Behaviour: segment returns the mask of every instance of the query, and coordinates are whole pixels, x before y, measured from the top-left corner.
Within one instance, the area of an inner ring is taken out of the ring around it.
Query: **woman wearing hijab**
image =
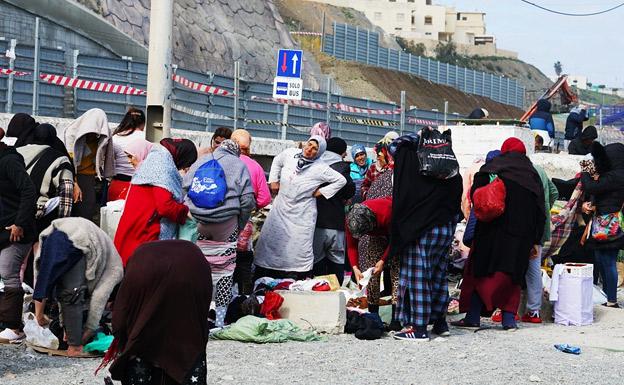
[[[592,155],[596,164],[597,178],[592,178],[588,172],[581,173],[581,182],[589,198],[583,206],[583,213],[598,216],[617,213],[621,213],[624,203],[624,144],[620,143],[610,144],[604,147],[596,142],[592,147]],[[603,306],[614,308],[619,308],[617,301],[617,288],[618,276],[616,263],[619,251],[624,249],[624,237],[608,241],[598,242],[591,237],[587,243],[588,247],[594,250],[595,259],[601,274],[604,292],[607,296],[607,302]]]
[[[310,134],[312,136],[319,135],[317,136],[322,136],[326,141],[330,139],[331,137],[331,127],[325,122],[316,122],[311,129]]]
[[[34,131],[38,124],[33,117],[25,113],[18,113],[13,116],[8,125],[6,133],[6,137],[13,137],[18,138],[14,144],[15,149],[16,148],[33,143]]]
[[[367,172],[364,180],[361,186],[361,195],[363,200],[367,200],[367,195],[372,184],[378,177],[386,172],[386,171],[394,169],[394,160],[388,151],[388,148],[393,139],[387,135],[374,145],[374,150],[377,157],[376,162],[371,165]],[[392,186],[390,183],[389,188],[389,194],[391,196]],[[391,171],[388,175],[392,175]]]
[[[473,202],[475,190],[490,184],[490,175],[495,174],[504,183],[506,191],[505,209],[502,215],[488,223],[477,219],[470,256],[465,268],[460,301],[460,312],[467,312],[465,318],[451,324],[458,327],[479,327],[482,310],[490,313],[497,308],[502,309],[502,325],[505,330],[517,330],[515,317],[520,301],[521,284],[525,277],[531,255],[536,254],[543,235],[546,217],[544,192],[539,175],[526,155],[526,148],[518,138],[509,138],[503,144],[500,155],[485,164],[475,176],[472,191]]]
[[[141,244],[156,240],[175,239],[177,232],[177,225],[185,223],[189,209],[183,202],[183,195],[181,170],[185,171],[197,160],[197,151],[193,142],[187,139],[176,139],[166,138],[160,141],[160,146],[155,146],[135,174],[131,182],[124,209],[115,237],[115,244],[121,256],[125,266],[135,249]]]
[[[190,242],[178,240],[149,242],[137,248],[127,266],[124,279],[117,294],[113,309],[112,324],[115,339],[105,358],[102,366],[114,359],[110,371],[112,378],[126,385],[169,385],[180,384],[187,385],[206,384],[206,348],[209,332],[207,321],[212,292],[211,273],[209,265],[199,248]]]
[[[326,140],[320,136],[312,136],[305,144],[302,150],[293,149],[282,152],[274,159],[268,182],[279,183],[279,193],[275,199],[259,238],[255,260],[256,269],[255,277],[267,276],[275,278],[300,278],[308,276],[313,268],[314,257],[313,250],[313,240],[317,215],[316,198],[320,196],[330,199],[346,184],[346,178],[319,159],[326,149]]]
[[[202,202],[195,202],[193,196],[187,196],[184,202],[188,205],[191,214],[198,222],[197,228],[198,234],[197,243],[211,267],[216,307],[216,326],[223,326],[226,310],[232,298],[233,274],[236,267],[236,249],[239,230],[243,229],[249,218],[251,211],[255,208],[256,202],[250,175],[246,165],[240,158],[240,148],[238,144],[230,139],[225,139],[215,151],[204,156],[190,168],[184,179],[183,187],[185,191],[192,189],[199,180],[196,176],[196,172],[209,161],[216,160],[223,170],[227,189],[222,203],[213,208],[200,207]]]
[[[77,184],[75,197],[74,214],[87,219],[92,220],[98,208],[96,194],[96,179],[100,180],[114,176],[114,153],[110,130],[105,112],[97,107],[87,111],[68,126],[64,133],[64,141],[72,158],[75,169],[75,180]]]
[[[145,121],[145,115],[143,111],[132,106],[128,110],[120,123],[113,133],[113,144],[115,159],[115,173],[108,189],[108,201],[112,201],[125,198],[131,179],[135,172],[136,167],[132,163],[132,157],[128,150],[131,145],[138,146],[140,143],[141,147],[135,147],[135,149],[140,148],[146,149],[151,143],[146,140],[144,131]],[[145,151],[149,152],[149,149]]]
[[[442,336],[449,335],[446,317],[448,302],[447,271],[449,250],[454,237],[456,223],[461,215],[462,178],[459,174],[449,179],[437,179],[419,174],[420,162],[417,153],[419,138],[413,134],[397,139],[396,144],[393,195],[392,222],[390,240],[390,255],[398,256],[401,262],[397,310],[397,318],[405,328],[393,336],[397,339],[415,341],[428,341],[427,324],[433,324],[433,333]]]
[[[351,179],[354,181],[356,188],[354,199],[354,203],[361,202],[363,199],[361,193],[361,187],[364,181],[367,172],[372,164],[372,160],[368,156],[365,147],[360,144],[356,144],[351,147],[351,153],[353,161],[351,164],[350,173]]]

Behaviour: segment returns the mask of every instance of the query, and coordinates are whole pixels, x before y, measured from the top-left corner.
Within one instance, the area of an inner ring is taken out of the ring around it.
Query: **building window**
[[[416,1],[414,0],[407,0],[408,3],[413,3]]]
[[[405,14],[403,13],[400,13],[396,14],[396,21],[399,22],[404,22],[405,20]]]
[[[433,24],[433,20],[432,16],[425,16],[424,20],[424,24],[427,25],[431,25]]]
[[[426,5],[432,5],[432,0],[426,0]]]
[[[462,17],[463,22],[464,21],[467,21],[467,17]]]
[[[374,20],[378,21],[382,19],[382,15],[381,12],[374,12]]]
[[[400,27],[395,27],[395,31],[402,31],[402,28]]]
[[[457,13],[457,18],[455,19],[459,21],[461,18],[461,14],[459,13]]]
[[[430,36],[433,34],[430,32],[426,32],[425,35]]]

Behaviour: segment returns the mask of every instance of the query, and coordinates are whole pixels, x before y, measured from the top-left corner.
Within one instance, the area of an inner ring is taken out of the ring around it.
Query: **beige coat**
[[[86,137],[89,133],[98,135],[98,145],[95,159],[96,167],[96,173],[99,178],[105,177],[106,178],[114,176],[115,171],[114,162],[114,151],[112,139],[112,135],[105,112],[99,108],[95,108],[87,111],[73,122],[65,129],[64,136],[64,142],[73,158],[76,171],[81,162],[87,148],[86,143]]]

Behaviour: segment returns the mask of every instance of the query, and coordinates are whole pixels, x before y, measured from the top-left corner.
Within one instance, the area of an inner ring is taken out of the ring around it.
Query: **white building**
[[[431,0],[313,0],[313,1],[341,7],[352,8],[364,13],[371,22],[385,30],[389,34],[424,44],[428,50],[432,50],[439,41],[453,41],[463,53],[473,55],[495,55],[517,57],[516,53],[508,51],[497,50],[495,44],[495,37],[486,33],[485,13],[479,12],[460,12],[451,7],[440,5],[434,5]]]

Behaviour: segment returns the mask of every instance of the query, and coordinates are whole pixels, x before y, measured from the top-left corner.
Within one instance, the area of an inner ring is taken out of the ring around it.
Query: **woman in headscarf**
[[[387,134],[386,136],[376,143],[373,149],[377,157],[376,162],[371,165],[367,172],[364,180],[361,186],[361,195],[363,200],[367,200],[367,195],[372,184],[379,176],[389,170],[393,170],[394,166],[394,160],[388,151],[389,146],[395,138]],[[386,195],[391,195],[392,187],[390,183],[388,191],[390,192]],[[392,172],[388,173],[392,175]],[[391,131],[389,134],[394,132]]]
[[[418,172],[420,165],[417,151],[419,136],[409,135],[397,139],[396,144],[393,195],[392,222],[390,240],[390,255],[398,256],[401,262],[397,310],[396,318],[402,323],[404,329],[393,336],[398,340],[425,341],[429,339],[427,324],[433,324],[433,333],[442,336],[449,335],[446,317],[448,304],[447,269],[449,261],[449,250],[454,237],[455,228],[461,214],[462,177],[457,175],[449,179],[438,179],[422,175]]]
[[[317,217],[316,198],[321,195],[330,200],[346,183],[346,178],[319,159],[326,149],[326,140],[319,136],[312,136],[305,144],[302,150],[295,149],[284,151],[274,159],[270,173],[269,182],[279,183],[279,193],[275,199],[272,208],[262,229],[257,248],[255,259],[256,270],[255,277],[267,276],[277,278],[302,278],[308,276],[313,268],[314,257],[313,250],[313,239]]]
[[[75,169],[75,179],[78,188],[75,188],[75,196],[74,215],[92,220],[98,208],[96,193],[96,179],[108,178],[114,176],[114,153],[110,130],[106,114],[102,109],[94,108],[87,111],[68,126],[64,133],[64,141],[72,158]]]
[[[146,149],[151,143],[146,140],[144,131],[145,121],[145,115],[143,111],[137,108],[130,107],[113,134],[113,143],[115,158],[115,173],[108,189],[108,201],[112,201],[125,198],[131,179],[135,172],[136,167],[132,163],[132,157],[128,150],[131,145],[138,146],[140,143],[141,147],[135,147],[135,149]]]
[[[480,327],[480,314],[484,311],[490,314],[496,308],[502,309],[502,325],[505,330],[513,330],[517,328],[515,317],[519,306],[521,286],[527,271],[531,255],[536,254],[543,235],[546,217],[544,192],[539,175],[526,155],[526,148],[518,138],[509,138],[503,144],[500,155],[485,164],[475,176],[472,191],[473,202],[475,190],[490,184],[490,175],[496,175],[504,183],[506,191],[505,209],[502,215],[488,223],[477,219],[470,256],[465,268],[460,301],[460,312],[467,312],[465,318],[451,324],[458,327]]]
[[[326,141],[330,139],[331,137],[331,127],[325,122],[317,122],[312,127],[310,132],[310,136],[316,136],[314,135],[322,136]]]
[[[610,144],[604,147],[597,142],[592,145],[592,152],[596,166],[596,170],[599,176],[595,179],[586,172],[581,173],[581,182],[588,199],[583,205],[583,213],[588,214],[594,214],[594,222],[597,216],[617,213],[621,214],[624,203],[624,144],[620,143]],[[618,275],[616,263],[619,251],[624,249],[624,237],[608,241],[600,242],[591,237],[587,243],[590,249],[594,250],[595,259],[601,275],[604,291],[607,296],[607,302],[603,306],[614,308],[619,308],[617,300],[617,289]]]
[[[351,148],[352,161],[350,170],[350,175],[355,184],[356,188],[354,199],[354,203],[361,202],[363,199],[361,193],[361,187],[367,172],[372,164],[372,160],[368,157],[365,146],[359,144],[354,144]]]
[[[6,137],[13,137],[18,138],[14,144],[16,148],[33,143],[34,131],[38,124],[33,117],[25,113],[16,113],[11,119],[8,125],[6,133]]]
[[[115,237],[115,244],[125,265],[136,248],[143,243],[156,240],[175,239],[177,232],[177,225],[185,223],[189,210],[183,202],[182,178],[180,171],[186,171],[197,159],[197,151],[193,142],[187,139],[176,139],[166,138],[160,141],[160,146],[155,146],[135,174],[131,182],[124,209]]]
[[[183,187],[186,192],[197,187],[202,187],[200,178],[196,177],[196,172],[203,166],[214,159],[222,167],[225,177],[226,190],[223,202],[215,207],[203,207],[202,202],[194,200],[194,195],[187,195],[185,201],[189,208],[191,214],[198,222],[197,227],[198,237],[197,244],[204,254],[211,267],[216,307],[216,326],[223,326],[226,310],[232,298],[233,276],[236,265],[236,249],[239,230],[243,229],[256,203],[250,175],[245,163],[240,159],[240,146],[230,139],[226,139],[210,154],[204,156],[192,166],[184,178]]]
[[[152,241],[137,248],[127,266],[124,279],[117,294],[113,309],[112,326],[115,339],[108,352],[101,367],[114,360],[110,369],[111,377],[125,385],[169,385],[180,384],[187,385],[206,384],[206,346],[209,334],[207,321],[212,292],[211,274],[209,265],[199,248],[187,240]]]

